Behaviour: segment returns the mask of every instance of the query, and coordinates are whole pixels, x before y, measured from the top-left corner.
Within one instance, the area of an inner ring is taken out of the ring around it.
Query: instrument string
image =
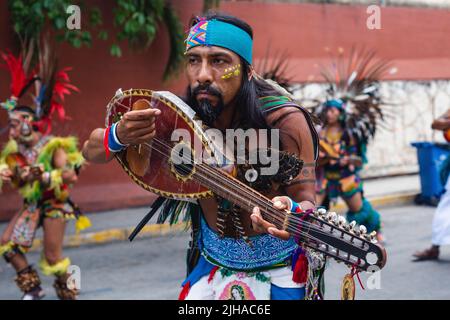
[[[292,216],[288,217],[298,223],[297,225],[293,225],[288,223],[288,227],[290,231],[294,231],[298,230],[298,224],[305,226],[313,227],[318,233],[330,235],[331,234],[320,229],[319,230],[317,225],[291,215]],[[284,219],[280,216],[280,212],[285,214],[287,213],[277,210],[279,209],[273,208],[273,203],[269,200],[269,205],[267,209],[273,209],[274,213],[268,212],[266,213],[280,224],[279,226],[283,225]],[[214,183],[216,189],[221,188],[223,192],[229,196],[234,194],[229,190],[222,188],[222,186]],[[204,184],[209,185],[214,181],[214,179],[202,179]],[[220,173],[221,177],[218,178],[229,179],[228,175],[224,178],[222,173],[218,170],[214,170],[214,173]],[[250,210],[255,206],[261,207],[260,205],[248,203],[247,205]],[[246,197],[236,198],[241,201],[245,201]],[[184,172],[189,174],[190,170],[189,169],[185,169]],[[165,144],[157,139],[157,142],[163,145]],[[206,168],[215,169],[208,166],[201,168]],[[166,153],[160,152],[167,157],[168,157]],[[198,176],[197,174],[198,178],[202,178],[204,176]],[[210,178],[212,177],[206,176],[206,178]],[[260,198],[256,198],[257,201]],[[183,160],[188,160],[187,158]],[[334,230],[336,228],[333,226]],[[249,195],[252,196],[252,194]]]
[[[281,224],[283,224],[285,218],[280,217],[280,214],[286,214],[286,212],[277,209],[273,207],[273,203],[268,199],[264,199],[264,196],[254,192],[254,191],[247,186],[239,181],[239,183],[230,184],[230,181],[233,182],[234,178],[224,174],[219,170],[214,168],[207,165],[201,165],[197,164],[195,168],[199,168],[208,170],[214,176],[209,176],[210,180],[206,180],[207,185],[214,181],[213,177],[221,181],[226,185],[234,187],[232,191],[236,192],[238,194],[245,190],[247,191],[250,189],[252,193],[248,193],[240,198],[238,198],[241,202],[245,202],[246,199],[251,198],[258,204],[247,203],[247,207],[251,209],[256,206],[260,207],[262,209],[266,209],[269,216],[276,219]],[[290,214],[289,219],[300,224],[307,226],[317,226],[303,219]],[[158,139],[155,141],[160,144],[164,147],[171,148]],[[224,189],[222,188],[224,192],[227,192],[227,194],[233,195],[233,192],[230,193],[230,190]],[[190,171],[188,168],[184,173],[189,173]],[[184,158],[183,161],[188,161],[188,158]],[[220,187],[220,185],[216,185],[216,187]]]
[[[239,197],[234,196],[232,192],[221,185],[216,183],[214,179],[210,176],[205,176],[202,174],[194,173],[197,177],[197,179],[201,180],[204,184],[209,185],[214,184],[215,189],[221,189],[221,191],[229,196],[231,195],[239,201],[244,202],[246,198],[237,196]],[[266,209],[274,209],[274,213],[267,212],[268,215],[273,218],[272,221],[275,220],[282,226],[284,219],[280,215],[280,213],[285,213],[273,207],[272,203],[269,199],[270,206]],[[329,233],[317,228],[318,226],[302,219],[291,215],[289,218],[292,219],[302,225],[312,227],[319,233],[329,235]],[[288,224],[288,228],[290,232],[296,235],[298,231],[300,231],[297,225]],[[246,205],[250,211],[253,207],[261,205],[248,203]],[[153,147],[156,151],[159,151],[164,157],[169,158],[168,154],[160,150]],[[180,167],[180,170],[182,170],[186,173],[190,173],[191,170],[187,169],[189,168]],[[223,179],[229,177],[220,177],[215,174],[215,178]],[[164,145],[159,139],[154,140],[159,144]],[[221,172],[214,170],[214,174],[219,173],[222,175]],[[316,238],[315,238],[316,241],[323,242]],[[307,233],[304,233],[310,237],[312,236]],[[209,169],[215,169],[208,166]],[[202,167],[203,170],[207,167]],[[254,196],[251,193],[250,196]]]
[[[269,215],[272,219],[276,218],[280,223],[284,223],[284,218],[279,219],[279,215],[281,212],[274,208],[272,202],[268,199],[264,199],[262,195],[255,193],[255,191],[239,181],[237,181],[228,176],[224,177],[222,172],[211,167],[207,165],[206,166],[199,164],[192,163],[198,168],[199,167],[205,168],[211,174],[218,178],[225,184],[231,187],[236,187],[235,192],[242,192],[242,188],[247,191],[247,197],[243,196],[240,198],[241,202],[244,202],[246,198],[250,200],[251,198],[260,204],[256,205],[252,207],[257,206],[261,209],[265,209]],[[300,218],[296,218],[295,216],[288,217],[295,222],[300,223],[306,224],[309,223]],[[160,144],[164,147],[170,149],[172,148],[161,140],[154,138],[155,141]],[[131,108],[125,105],[118,100],[114,102],[130,111]],[[183,156],[183,157],[182,161],[191,160]]]
[[[239,182],[239,183],[229,177],[223,177],[223,174],[219,170],[215,170],[207,165],[203,167],[217,178],[218,178],[224,183],[231,187],[236,187],[235,191],[239,193],[243,189],[247,191],[247,197],[242,196],[241,202],[248,198],[255,200],[260,204],[256,205],[261,209],[265,209],[269,215],[272,219],[277,218],[281,212],[273,210],[273,203],[269,200],[263,199],[261,194],[255,194],[255,191],[250,188],[244,184]],[[162,144],[161,145],[166,148],[171,149],[171,147],[160,140],[154,137],[155,142]],[[117,100],[114,102],[128,110],[132,109],[121,102],[121,101]],[[293,221],[299,223],[303,222],[303,219],[297,218],[291,215]],[[197,168],[203,165],[193,163]],[[183,161],[190,160],[190,159],[183,157]],[[281,223],[285,221],[282,217],[282,221],[278,221]]]
[[[243,196],[239,193],[243,191],[247,191],[247,188],[241,190],[242,186],[237,183],[233,183],[233,179],[229,176],[225,176],[218,170],[211,167],[207,165],[194,164],[199,171],[203,171],[210,179],[211,180],[206,180],[207,184],[214,183],[215,179],[216,179],[231,187],[240,197],[239,199],[242,204],[246,199],[251,198],[259,203],[255,205],[250,202],[246,202],[246,206],[252,208],[256,206],[261,207],[267,210],[274,209],[274,211],[268,214],[275,218],[281,223],[284,222],[284,218],[279,218],[279,214],[283,213],[274,208],[271,201],[264,202],[261,195],[256,196],[256,194],[252,193],[247,193],[247,197]],[[158,139],[154,140],[159,144],[165,147],[164,143]],[[302,219],[292,216],[293,220],[297,219],[301,223]],[[222,188],[223,191],[227,193],[231,191],[223,188]],[[191,161],[187,158],[183,158],[184,161]],[[184,173],[189,173],[190,171],[188,168]],[[216,184],[216,188],[221,186]],[[232,195],[234,193],[229,193]]]
[[[237,201],[245,206],[251,211],[256,205],[260,208],[262,213],[270,217],[273,223],[277,222],[279,227],[283,226],[284,222],[284,218],[280,214],[290,214],[274,207],[272,202],[240,181],[216,168],[205,164],[198,164],[194,162],[189,163],[199,169],[193,175],[205,185],[212,185],[226,195],[226,197],[234,197]],[[322,244],[328,247],[334,247],[321,240],[305,231],[301,227],[306,227],[313,228],[318,233],[330,236],[330,232],[325,232],[315,224],[293,215],[289,215],[286,230],[297,237],[306,238],[306,240],[314,240],[318,245]],[[153,139],[163,150],[160,150],[152,145],[145,144],[161,154],[162,156],[170,159],[169,155],[172,148],[164,142],[156,138]],[[187,174],[192,171],[183,165],[178,167]],[[130,108],[119,101],[115,102],[130,111]],[[183,156],[183,160],[191,161],[190,159]],[[225,186],[227,186],[233,190],[228,190]],[[332,256],[333,254],[322,248]],[[339,256],[340,259],[347,260],[341,256]],[[298,223],[293,225],[291,221]],[[169,153],[163,151],[165,148]],[[356,237],[354,237],[362,241],[364,240]],[[332,228],[341,231],[333,226]],[[222,181],[223,185],[218,184]]]

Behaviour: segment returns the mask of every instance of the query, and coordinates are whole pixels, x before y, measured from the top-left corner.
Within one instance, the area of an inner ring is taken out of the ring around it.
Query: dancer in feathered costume
[[[382,100],[379,93],[378,81],[387,70],[389,66],[386,61],[374,59],[374,52],[353,50],[348,61],[342,57],[329,68],[324,68],[322,74],[329,84],[328,94],[329,98],[316,109],[316,114],[322,119],[323,127],[319,134],[320,138],[318,197],[318,203],[323,203],[326,198],[334,203],[340,195],[348,206],[347,219],[365,226],[369,232],[377,231],[378,241],[383,240],[380,231],[381,226],[380,215],[363,195],[363,185],[359,173],[366,161],[366,148],[370,138],[374,136],[376,131],[378,120],[383,119]]]
[[[91,222],[85,217],[80,215],[79,208],[69,199],[69,186],[77,181],[78,172],[83,162],[83,158],[77,148],[77,139],[73,137],[55,137],[50,135],[52,116],[57,113],[61,119],[65,118],[63,103],[64,97],[72,91],[77,91],[76,87],[70,84],[67,69],[57,70],[56,62],[48,45],[45,41],[39,53],[38,66],[29,72],[32,53],[16,57],[9,53],[0,54],[11,76],[11,97],[0,105],[9,113],[9,140],[0,155],[0,183],[8,182],[17,189],[23,198],[23,207],[11,220],[1,238],[0,254],[15,268],[17,275],[15,282],[24,294],[23,299],[29,300],[41,299],[44,295],[38,273],[27,261],[25,254],[32,245],[37,228],[43,225],[44,235],[43,242],[44,248],[40,263],[41,270],[46,275],[52,275],[56,277],[54,285],[57,295],[60,299],[76,299],[77,290],[67,286],[67,269],[71,263],[69,257],[63,258],[62,249],[66,220],[77,219],[76,226],[78,230],[88,226]],[[37,89],[33,104],[27,105],[23,102],[25,93],[33,86]]]

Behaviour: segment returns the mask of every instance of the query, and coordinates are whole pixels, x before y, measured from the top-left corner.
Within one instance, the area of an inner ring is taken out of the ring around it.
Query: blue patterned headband
[[[252,44],[253,42],[249,34],[240,28],[232,24],[214,19],[210,20],[207,20],[203,18],[191,28],[188,36],[186,40],[186,52],[193,47],[202,45],[207,46],[219,46],[230,50],[234,52],[244,59],[247,63],[252,64]]]
[[[330,99],[332,100],[327,100],[324,104],[325,107],[334,107],[342,111],[344,110],[344,101],[340,99]]]

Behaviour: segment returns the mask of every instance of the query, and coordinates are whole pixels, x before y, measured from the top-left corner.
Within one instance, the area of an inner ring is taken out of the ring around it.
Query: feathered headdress
[[[57,67],[58,62],[54,52],[51,48],[49,43],[48,38],[44,38],[40,47],[37,74],[40,81],[36,85],[36,94],[34,99],[36,108],[36,124],[41,132],[48,134],[51,130],[51,119],[56,113],[60,121],[67,119],[63,103],[66,95],[69,95],[72,91],[79,92],[78,88],[70,83],[68,72],[72,69],[68,67],[58,70]]]
[[[264,59],[258,64],[255,68],[258,73],[262,78],[267,80],[271,80],[275,82],[283,88],[289,91],[292,85],[291,77],[287,75],[289,67],[289,57],[287,52],[279,53],[275,53],[274,57],[270,60],[270,44],[267,48]]]
[[[270,59],[270,44],[267,48],[264,59],[263,58],[257,66],[256,64],[254,70],[253,75],[256,79],[263,80],[271,86],[276,91],[283,95],[295,100],[292,94],[291,89],[292,85],[291,78],[287,74],[289,67],[289,61],[287,52],[280,54],[276,53],[273,59]]]
[[[65,96],[73,91],[78,91],[78,88],[71,84],[68,72],[72,68],[64,68],[58,71],[56,58],[49,44],[48,38],[44,38],[40,47],[36,65],[30,73],[33,54],[34,45],[31,43],[23,50],[21,55],[17,57],[10,53],[1,53],[1,57],[5,62],[4,66],[9,71],[11,79],[11,83],[10,87],[11,95],[1,106],[9,112],[19,105],[20,100],[34,83],[36,92],[33,96],[35,102],[30,106],[35,112],[35,118],[33,123],[42,133],[47,134],[51,131],[51,119],[56,112],[60,121],[66,119],[65,110],[63,105]]]
[[[30,41],[30,45],[26,48],[29,50],[24,50],[20,56],[15,56],[10,52],[1,52],[0,55],[4,63],[0,67],[8,70],[11,78],[10,89],[10,97],[4,102],[0,104],[6,111],[12,111],[17,105],[18,100],[23,96],[37,78],[35,72],[29,73],[30,65],[33,54],[33,47]]]
[[[323,103],[316,106],[315,113],[324,120],[325,112],[328,107],[337,107],[343,111],[343,115],[342,120],[344,127],[348,134],[356,139],[358,143],[366,144],[370,138],[374,136],[379,120],[384,120],[385,113],[382,107],[388,104],[382,98],[379,91],[379,81],[388,71],[391,66],[387,60],[379,59],[375,57],[375,51],[358,50],[352,49],[348,59],[344,58],[341,53],[337,60],[333,61],[330,67],[322,67],[321,73],[329,85],[327,92],[327,100]]]

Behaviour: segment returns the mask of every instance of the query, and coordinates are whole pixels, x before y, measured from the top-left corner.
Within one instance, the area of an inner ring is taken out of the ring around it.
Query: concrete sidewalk
[[[65,242],[65,247],[77,247],[83,245],[94,245],[116,241],[126,241],[129,235],[149,210],[149,207],[142,207],[92,213],[87,213],[92,223],[92,227],[85,230],[79,234],[75,234],[74,221],[69,222],[66,233]],[[370,200],[375,207],[398,206],[413,203],[414,198],[420,191],[420,182],[418,174],[417,175],[404,176],[367,180],[364,184],[366,197]],[[138,237],[144,238],[151,237],[157,237],[169,234],[174,234],[182,232],[187,227],[182,223],[172,226],[165,224],[161,225],[155,224],[157,217],[153,217],[149,224],[143,228]],[[39,250],[42,246],[42,228],[37,233],[35,241],[31,251]],[[345,205],[341,200],[331,209],[340,213],[345,213]],[[6,228],[6,222],[0,225],[0,233]]]
[[[420,179],[419,175],[408,175],[395,177],[373,179],[364,181],[364,191],[365,195],[375,207],[391,206],[409,204],[413,202],[416,195],[420,193]],[[341,213],[345,212],[345,205],[341,198],[340,200],[332,209]]]

